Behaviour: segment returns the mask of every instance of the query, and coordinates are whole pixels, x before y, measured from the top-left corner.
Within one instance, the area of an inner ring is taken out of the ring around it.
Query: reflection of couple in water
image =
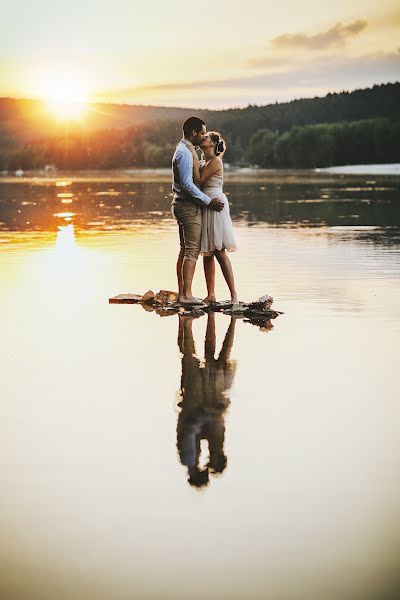
[[[236,367],[235,361],[230,361],[230,354],[233,345],[236,321],[232,318],[226,333],[219,356],[215,358],[216,347],[215,314],[209,312],[205,340],[205,355],[204,362],[197,358],[192,329],[193,317],[179,317],[178,345],[182,354],[182,374],[179,406],[181,410],[177,425],[177,444],[179,456],[182,464],[187,467],[189,477],[188,481],[192,486],[200,487],[208,484],[210,473],[223,473],[227,463],[227,458],[224,452],[225,425],[224,420],[225,412],[230,403],[229,394],[234,379]],[[203,456],[202,439],[208,443],[208,460]]]

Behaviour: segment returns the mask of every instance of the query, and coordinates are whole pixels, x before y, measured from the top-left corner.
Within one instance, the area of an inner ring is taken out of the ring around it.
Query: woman
[[[237,247],[235,242],[228,200],[222,189],[223,185],[223,166],[222,157],[226,149],[225,141],[218,132],[208,132],[199,146],[204,154],[205,160],[199,161],[196,153],[193,147],[194,166],[193,179],[195,184],[201,187],[204,192],[211,197],[220,199],[225,205],[221,212],[213,211],[207,208],[203,208],[201,253],[203,255],[204,269],[207,287],[207,297],[202,300],[206,303],[216,302],[215,287],[215,266],[214,257],[216,258],[221,268],[224,277],[230,291],[232,304],[238,304],[238,300],[231,262],[225,251],[235,251]]]

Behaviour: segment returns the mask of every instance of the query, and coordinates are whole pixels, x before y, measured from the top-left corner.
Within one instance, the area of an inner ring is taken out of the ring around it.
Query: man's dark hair
[[[189,136],[192,132],[194,129],[196,132],[200,132],[205,124],[205,122],[201,119],[197,117],[191,116],[185,120],[182,127],[184,136]]]

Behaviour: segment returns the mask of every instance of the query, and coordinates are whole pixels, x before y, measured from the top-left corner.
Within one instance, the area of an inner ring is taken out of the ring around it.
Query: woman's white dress
[[[224,203],[224,208],[219,212],[213,210],[206,207],[203,210],[202,227],[201,250],[202,255],[210,254],[216,250],[226,249],[228,251],[235,251],[237,248],[235,241],[228,200],[226,196],[223,192],[223,176],[219,175],[214,175],[202,186],[202,190],[211,198],[217,198]]]

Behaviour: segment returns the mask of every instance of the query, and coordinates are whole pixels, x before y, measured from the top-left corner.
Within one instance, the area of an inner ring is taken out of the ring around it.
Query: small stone
[[[214,302],[209,305],[210,310],[214,312],[218,312],[223,311],[232,307],[232,305],[231,301],[227,300],[226,301],[222,301]]]
[[[249,319],[244,319],[244,322],[259,327],[260,331],[265,332],[267,332],[273,329],[273,325],[269,319],[255,318],[247,318]]]
[[[147,312],[153,312],[155,310],[153,305],[152,304],[148,304],[141,302],[143,303],[140,303],[143,309]]]
[[[167,306],[169,307],[163,306],[155,306],[155,310],[158,315],[162,317],[174,315],[178,313],[179,312],[179,308],[175,306]]]
[[[148,304],[152,304],[154,301],[155,295],[153,291],[149,290],[142,296],[141,301],[143,303]]]
[[[109,298],[109,303],[138,303],[141,301],[142,297],[141,295],[128,293],[129,294],[121,294],[111,298]]]
[[[258,299],[258,302],[266,303],[267,307],[269,308],[272,304],[274,300],[273,301],[273,297],[267,294]]]
[[[259,311],[268,310],[270,306],[267,301],[257,301],[249,304],[248,309],[254,311]]]
[[[251,319],[272,319],[277,317],[279,313],[278,312],[271,309],[264,308],[260,310],[261,309],[254,309],[251,307],[245,312],[245,316]]]
[[[170,303],[176,302],[178,298],[178,293],[176,292],[171,291],[167,290],[160,290],[155,296],[155,302],[158,304],[162,305]]]
[[[242,315],[246,312],[246,308],[243,304],[237,303],[235,304],[231,304],[231,307],[225,310],[224,313],[227,314],[235,315],[237,316]]]

